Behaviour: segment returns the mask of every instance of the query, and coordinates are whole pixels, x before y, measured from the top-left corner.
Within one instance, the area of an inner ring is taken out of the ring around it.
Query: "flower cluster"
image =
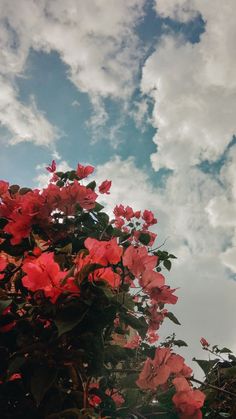
[[[117,205],[114,210],[115,218],[111,220],[97,201],[99,194],[110,194],[111,181],[106,180],[97,186],[95,180],[84,185],[84,180],[94,172],[94,167],[78,164],[77,169],[63,173],[58,171],[54,160],[46,169],[52,175],[48,186],[42,190],[25,188],[0,180],[0,350],[3,360],[0,372],[0,409],[6,417],[18,418],[16,410],[19,405],[23,415],[37,416],[39,409],[44,418],[57,413],[61,418],[68,409],[77,410],[79,417],[118,418],[132,410],[139,398],[143,409],[150,409],[150,392],[159,397],[159,391],[177,389],[170,406],[166,407],[170,413],[179,413],[181,418],[200,418],[204,397],[200,390],[194,390],[190,383],[192,371],[184,362],[184,358],[173,352],[174,341],[169,345],[167,341],[156,346],[159,337],[157,333],[165,318],[178,322],[165,305],[175,305],[178,298],[175,294],[176,290],[169,287],[161,270],[170,267],[169,258],[175,258],[167,252],[156,252],[151,247],[157,235],[149,229],[158,222],[150,210],[135,211],[129,206]],[[126,383],[126,368],[135,372]],[[137,399],[130,401],[130,385]]]

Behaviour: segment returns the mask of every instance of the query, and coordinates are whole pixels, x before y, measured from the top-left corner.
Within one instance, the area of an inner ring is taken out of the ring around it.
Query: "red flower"
[[[148,226],[153,225],[157,223],[157,219],[153,217],[155,216],[154,215],[152,211],[146,210],[143,213],[142,218],[145,222],[145,225]]]
[[[102,194],[110,194],[110,192],[109,192],[112,182],[107,180],[103,181],[99,187],[99,192]]]
[[[8,263],[5,257],[1,255],[0,256],[0,272],[4,271]],[[0,273],[0,278],[1,280],[4,276],[5,275]]]
[[[157,256],[150,256],[147,251],[145,247],[141,247],[137,248],[131,245],[126,250],[123,257],[123,262],[124,266],[127,266],[130,271],[137,277],[144,273],[145,270],[152,270],[156,265],[158,260]]]
[[[170,287],[165,285],[163,287],[159,288],[153,288],[149,290],[149,292],[150,298],[154,300],[159,303],[168,304],[176,304],[178,297],[172,294],[177,290],[175,289],[170,289]]]
[[[52,160],[52,161],[51,165],[47,166],[46,169],[48,171],[51,173],[55,172],[56,170],[56,164],[55,160]]]
[[[92,281],[102,280],[108,283],[111,287],[116,288],[118,288],[120,284],[121,280],[119,275],[112,270],[113,269],[109,267],[107,268],[103,268],[97,269],[93,272],[89,274],[89,280]]]
[[[153,360],[149,358],[145,361],[144,366],[142,370],[136,383],[141,389],[150,389],[154,390],[160,385],[165,384],[169,377],[171,373],[176,373],[180,372],[184,364],[184,360],[181,356],[173,354],[169,348],[160,348],[160,347],[156,349],[155,356]]]
[[[204,393],[199,390],[193,390],[187,381],[184,377],[178,377],[173,380],[173,383],[177,391],[177,393],[173,396],[172,400],[175,405],[177,410],[181,413],[181,418],[184,419],[202,419],[202,414],[200,410],[204,403],[205,397]]]
[[[100,241],[96,239],[91,238],[87,238],[85,241],[85,246],[89,251],[91,259],[93,263],[97,263],[101,265],[105,266],[109,264],[116,264],[120,261],[123,250],[120,246],[119,247],[115,238],[114,238],[108,241]]]
[[[22,240],[23,238],[27,238],[29,235],[31,231],[31,223],[32,217],[31,217],[27,215],[23,215],[19,213],[16,213],[12,214],[12,220],[8,222],[8,224],[4,227],[4,231],[12,235],[12,237],[10,241],[12,245],[14,245],[19,244]]]
[[[204,347],[209,347],[210,345],[206,339],[202,337],[200,340],[201,345]]]
[[[94,167],[89,165],[88,166],[84,166],[80,164],[78,164],[77,169],[77,174],[80,180],[85,178],[87,177],[94,172]]]
[[[39,290],[43,290],[46,297],[49,297],[53,303],[57,300],[58,296],[64,291],[68,291],[78,293],[79,291],[77,287],[74,283],[72,278],[68,278],[65,285],[62,286],[61,283],[62,279],[66,276],[67,272],[61,271],[59,266],[54,260],[54,253],[44,253],[33,261],[27,262],[23,265],[23,271],[27,274],[22,278],[22,282],[25,287],[34,292]]]
[[[9,186],[9,183],[2,180],[0,180],[0,197],[5,194],[8,190]]]

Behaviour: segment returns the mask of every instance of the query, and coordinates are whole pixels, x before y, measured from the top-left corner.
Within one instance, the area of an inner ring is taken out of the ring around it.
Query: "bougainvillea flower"
[[[106,180],[102,182],[99,187],[99,192],[102,194],[110,194],[110,190],[112,182],[107,180]]]
[[[4,231],[12,235],[12,237],[10,241],[12,245],[14,245],[19,244],[22,240],[23,238],[27,238],[29,235],[31,231],[31,225],[32,217],[31,217],[27,215],[23,215],[19,213],[14,213],[12,216],[12,220],[8,222],[8,224],[4,227]]]
[[[118,246],[116,238],[114,238],[108,241],[100,241],[96,239],[91,238],[87,238],[85,241],[85,246],[89,251],[90,256],[93,263],[96,263],[105,266],[109,264],[116,264],[120,261],[123,251],[123,249],[119,246]]]
[[[175,289],[170,289],[170,287],[165,285],[160,288],[153,288],[149,289],[149,294],[151,299],[155,300],[157,303],[170,304],[176,304],[178,297],[172,294],[177,290]]]
[[[116,407],[121,407],[124,403],[125,401],[123,397],[118,391],[117,389],[113,388],[112,390],[108,389],[105,391],[106,395],[110,396],[112,398],[116,405]]]
[[[87,177],[94,172],[94,167],[89,165],[88,166],[84,166],[80,164],[78,164],[76,173],[77,173],[78,176],[80,180],[81,180]]]
[[[68,185],[62,189],[61,193],[64,205],[61,206],[62,211],[69,215],[73,214],[75,209],[76,204],[78,204],[84,209],[89,210],[94,208],[96,199],[98,195],[91,189],[79,184],[76,180],[73,183]]]
[[[163,321],[166,316],[168,312],[167,308],[160,311],[157,303],[155,302],[148,310],[150,315],[149,324],[149,329],[156,330],[158,330]]]
[[[156,265],[158,260],[157,256],[150,256],[147,251],[146,247],[141,247],[137,248],[131,245],[126,249],[126,250],[123,257],[123,262],[124,266],[127,266],[128,268],[137,278],[147,270],[152,270]]]
[[[181,413],[181,418],[201,418],[202,416],[200,409],[204,405],[205,395],[200,390],[196,390],[192,389],[186,379],[182,377],[178,377],[173,380],[173,383],[177,391],[177,393],[173,396],[172,400],[175,405],[177,410]]]
[[[142,341],[142,340],[138,333],[136,333],[124,346],[125,348],[134,349],[140,346],[140,345]]]
[[[141,278],[139,282],[141,287],[145,289],[146,292],[148,292],[154,288],[159,288],[163,287],[165,283],[165,279],[163,275],[161,273],[148,269],[146,269],[142,274]]]
[[[136,383],[140,388],[145,389],[150,389],[155,390],[158,386],[166,383],[171,373],[175,373],[181,371],[184,364],[184,360],[181,356],[173,354],[169,348],[160,348],[160,347],[156,349],[155,356],[153,360],[149,358],[145,361],[143,368]]]
[[[60,270],[59,266],[54,260],[54,253],[44,253],[33,261],[28,262],[24,263],[22,268],[26,275],[22,278],[22,282],[25,287],[34,292],[39,290],[43,290],[46,297],[49,297],[53,303],[57,300],[58,296],[64,291],[77,292],[79,291],[72,279],[73,278],[68,278],[66,282],[62,287],[61,283],[67,273]]]
[[[201,345],[204,347],[209,347],[210,345],[207,340],[206,340],[203,336],[200,340]]]
[[[121,280],[119,275],[112,270],[112,268],[108,267],[106,268],[102,268],[94,270],[94,272],[90,273],[89,276],[89,280],[91,281],[95,281],[102,280],[108,283],[111,287],[115,288],[119,287]]]
[[[9,186],[9,183],[2,180],[0,180],[0,197],[5,194],[8,190]]]
[[[46,169],[48,171],[51,173],[55,172],[56,170],[56,164],[55,160],[52,160],[52,161],[51,165],[47,166]]]
[[[125,215],[125,209],[123,205],[121,203],[120,205],[116,205],[113,211],[113,212],[116,218],[117,217],[124,217]]]
[[[143,213],[142,218],[145,222],[146,227],[147,226],[150,226],[155,224],[157,223],[157,219],[154,216],[153,212],[148,210],[145,210]]]
[[[1,280],[4,276],[3,272],[2,274],[1,272],[4,271],[8,263],[5,256],[1,255],[0,254],[0,278]]]

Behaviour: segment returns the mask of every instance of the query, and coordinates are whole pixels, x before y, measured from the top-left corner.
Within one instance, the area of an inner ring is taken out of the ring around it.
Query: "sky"
[[[171,286],[178,287],[179,303],[172,309],[183,326],[174,326],[167,320],[162,329],[161,337],[175,331],[179,339],[187,340],[189,347],[182,352],[189,359],[203,356],[199,341],[203,335],[209,342],[236,350],[235,322],[236,280],[236,181],[235,175],[236,155],[236,96],[235,53],[236,31],[235,21],[236,3],[232,0],[85,0],[0,0],[0,178],[26,186],[44,186],[46,179],[45,166],[55,158],[60,170],[75,168],[78,163],[95,165],[97,181],[112,179],[111,194],[103,199],[109,210],[119,203],[131,205],[135,210],[151,209],[159,220],[156,229],[158,236],[157,247],[165,241],[163,248],[178,256],[170,273],[164,272]]]

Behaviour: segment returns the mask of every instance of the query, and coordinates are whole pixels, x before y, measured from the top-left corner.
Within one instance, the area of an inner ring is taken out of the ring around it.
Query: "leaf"
[[[40,404],[45,395],[48,390],[52,385],[55,380],[57,375],[57,371],[55,368],[51,368],[47,365],[39,365],[39,366],[33,369],[30,381],[30,389],[38,407]]]
[[[86,188],[94,190],[96,187],[96,183],[97,182],[93,181],[91,182],[88,184],[87,184]]]
[[[193,357],[193,361],[197,362],[198,364],[205,374],[206,375],[210,374],[209,373],[212,369],[219,361],[218,359],[212,360],[201,360],[194,358]]]
[[[55,324],[58,330],[58,337],[59,337],[63,334],[70,331],[80,323],[84,318],[88,311],[88,309],[83,312],[83,314],[76,318],[73,317],[68,319],[69,318],[61,318],[55,319]]]
[[[131,407],[136,407],[140,398],[140,390],[137,388],[129,388],[131,389],[127,389],[125,393],[125,405]]]
[[[13,184],[15,185],[11,185],[9,188],[10,192],[13,194],[15,194],[19,191],[20,187],[19,185]]]
[[[223,348],[218,352],[223,353],[231,353],[233,352],[229,349],[225,347]]]
[[[169,318],[172,322],[178,325],[182,325],[181,324],[172,312],[168,312],[165,316]]]
[[[129,310],[133,310],[135,305],[134,301],[132,296],[125,292],[121,292],[115,296],[113,296],[113,300],[112,301],[121,305],[127,309]]]
[[[133,329],[137,330],[142,339],[144,339],[146,335],[148,329],[148,325],[144,317],[135,317],[127,313],[120,313],[121,318],[126,324],[131,326]]]
[[[12,300],[10,299],[6,299],[8,300],[0,300],[0,316],[6,308],[12,303]]]
[[[182,340],[175,340],[173,341],[174,345],[175,345],[179,347],[183,347],[183,346],[187,347],[188,346],[186,342]]]
[[[142,244],[147,245],[150,243],[151,238],[149,234],[147,233],[141,233],[139,236],[139,240]]]
[[[123,378],[119,380],[119,384],[122,389],[131,388],[137,388],[136,382],[138,378],[139,374],[138,372],[136,373],[132,373],[127,375]]]
[[[27,187],[24,187],[20,189],[19,192],[20,195],[24,195],[29,192],[33,192],[31,191],[33,190]]]
[[[171,270],[172,263],[171,262],[169,259],[165,259],[163,262],[164,267],[169,271]]]
[[[100,212],[103,208],[104,210],[104,206],[98,203],[96,203],[95,206],[92,211],[95,212]]]
[[[220,374],[224,375],[225,377],[230,378],[236,377],[236,366],[231,366],[233,367],[225,368],[220,369]]]
[[[65,246],[60,248],[55,248],[55,250],[59,253],[67,254],[71,254],[72,252],[72,244],[71,242],[69,243]]]

